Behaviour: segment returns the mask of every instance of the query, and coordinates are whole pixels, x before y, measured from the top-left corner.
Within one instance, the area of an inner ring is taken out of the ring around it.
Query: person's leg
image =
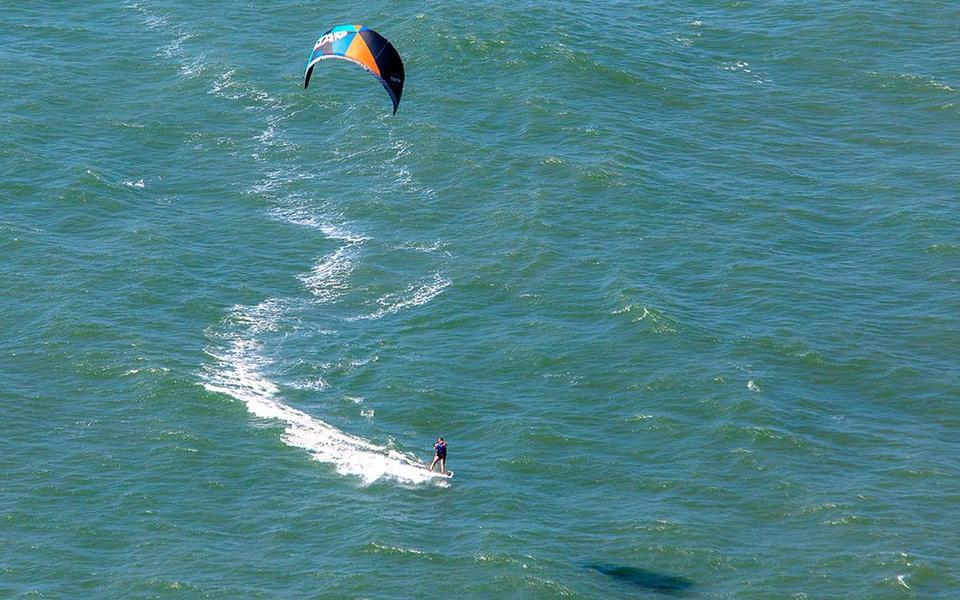
[[[439,458],[439,456],[435,456],[430,466],[429,470],[432,472]]]
[[[441,474],[446,474],[445,465],[445,458],[440,458],[440,470]]]

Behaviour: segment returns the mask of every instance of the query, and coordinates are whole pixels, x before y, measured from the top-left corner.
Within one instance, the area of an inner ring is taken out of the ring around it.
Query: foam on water
[[[440,294],[450,285],[451,281],[437,273],[433,276],[433,281],[419,285],[411,285],[403,293],[384,295],[376,301],[381,307],[372,313],[355,317],[350,320],[372,320],[410,308],[425,304]]]
[[[143,24],[149,29],[159,32],[169,37],[169,41],[156,50],[155,56],[176,61],[178,65],[178,72],[183,78],[191,79],[203,75],[209,66],[205,54],[190,56],[185,52],[183,44],[196,36],[195,32],[189,31],[179,25],[171,23],[167,17],[156,13],[142,3],[138,2],[131,2],[126,4],[126,8],[141,14]]]
[[[401,244],[393,247],[397,250],[405,250],[421,252],[429,254],[445,248],[445,244],[438,240],[431,243],[412,241]],[[444,250],[444,253],[448,256],[450,255],[449,251]]]
[[[349,287],[349,277],[353,269],[353,246],[343,246],[319,261],[308,274],[302,275],[300,279],[304,285],[320,302],[327,303],[333,302],[343,294]]]
[[[328,239],[346,242],[349,245],[358,245],[372,238],[348,229],[346,225],[331,222],[329,218],[318,215],[316,211],[293,198],[286,198],[283,204],[272,207],[268,212],[272,217],[293,224],[318,230]]]
[[[330,387],[330,384],[322,378],[307,379],[295,381],[289,384],[293,388],[301,390],[318,391],[324,390]]]

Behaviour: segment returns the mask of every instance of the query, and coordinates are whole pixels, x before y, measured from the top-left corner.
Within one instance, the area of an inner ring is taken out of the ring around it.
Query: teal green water
[[[959,9],[951,2],[854,2],[836,6],[741,2],[342,3],[223,3],[215,7],[179,0],[6,4],[0,11],[0,342],[0,598],[954,598],[960,585],[960,211]],[[392,39],[406,61],[407,81],[397,116],[379,83],[351,64],[326,62],[303,91],[302,68],[317,35],[344,21],[365,23]],[[428,475],[422,467],[438,434],[448,438],[453,480]]]

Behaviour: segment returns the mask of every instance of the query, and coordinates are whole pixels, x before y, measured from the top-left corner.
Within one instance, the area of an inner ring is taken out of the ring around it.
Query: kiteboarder
[[[445,464],[447,449],[447,445],[443,438],[439,437],[437,441],[434,445],[434,447],[436,454],[431,465],[429,470],[432,472],[437,462],[440,461],[440,473],[446,475]]]

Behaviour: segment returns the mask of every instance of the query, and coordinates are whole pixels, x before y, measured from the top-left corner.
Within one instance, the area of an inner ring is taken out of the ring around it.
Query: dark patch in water
[[[643,589],[663,594],[677,596],[689,591],[693,584],[690,580],[680,577],[656,572],[640,568],[608,564],[587,564],[586,567],[624,583]]]

